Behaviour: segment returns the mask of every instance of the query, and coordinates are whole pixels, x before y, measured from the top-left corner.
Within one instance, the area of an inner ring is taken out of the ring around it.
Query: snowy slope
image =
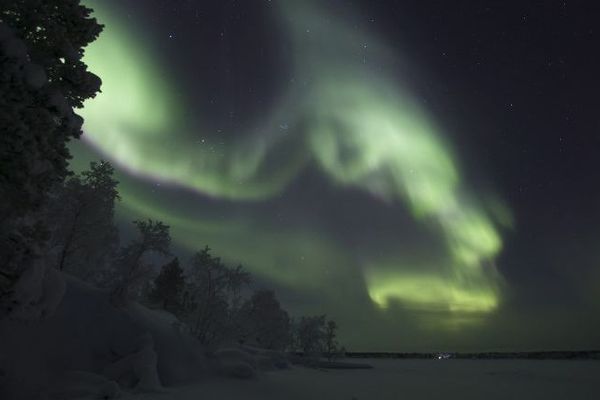
[[[23,392],[23,398],[31,397],[35,392],[47,392],[64,380],[64,375],[76,371],[93,372],[99,374],[109,371],[121,376],[121,372],[110,367],[116,362],[133,354],[140,353],[145,340],[150,342],[150,356],[157,359],[159,380],[162,384],[169,385],[195,380],[206,372],[206,362],[203,350],[193,339],[181,333],[173,324],[174,318],[168,314],[150,310],[134,303],[125,309],[117,309],[110,304],[108,292],[99,290],[71,277],[66,277],[66,292],[62,302],[53,316],[43,321],[26,324],[9,321],[0,321],[0,378],[0,398],[16,398],[15,391]]]

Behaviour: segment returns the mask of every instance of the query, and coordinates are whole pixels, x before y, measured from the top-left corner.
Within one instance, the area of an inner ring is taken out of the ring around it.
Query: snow
[[[23,72],[24,72],[25,79],[28,85],[33,89],[39,89],[48,82],[47,76],[43,68],[38,65],[32,63],[28,63],[30,64],[25,65]]]
[[[128,319],[144,330],[151,333],[155,346],[154,346],[159,362],[157,367],[160,380],[163,385],[173,385],[191,381],[207,374],[208,367],[205,352],[196,339],[185,333],[175,317],[168,312],[157,310],[151,310],[133,302],[128,308],[127,313]]]
[[[3,40],[0,44],[0,53],[7,57],[14,58],[20,61],[25,62],[27,59],[27,49],[25,45],[21,40],[14,38],[9,38]]]
[[[562,400],[597,399],[600,391],[600,361],[466,360],[351,360],[374,365],[372,370],[320,370],[297,367],[287,370],[262,373],[255,380],[238,380],[215,378],[192,385],[172,388],[168,397],[176,400],[219,399],[268,400],[272,399],[301,400],[311,399],[338,400],[458,399],[463,400],[478,399],[494,400],[519,399]],[[165,396],[146,394],[135,396],[124,396],[124,400],[142,399],[147,400],[164,399]]]
[[[122,382],[122,378],[134,380],[124,386],[134,386],[135,390],[140,392],[153,391],[161,391],[162,387],[158,374],[157,362],[157,355],[154,349],[154,341],[151,334],[145,333],[140,338],[139,348],[134,353],[127,355],[108,365],[102,370],[102,375],[115,382]]]
[[[79,371],[73,371],[64,375],[59,379],[54,382],[48,390],[48,397],[52,399],[109,399],[118,398],[121,393],[118,384],[100,375],[92,373]]]
[[[43,258],[38,258],[22,273],[14,287],[14,294],[13,301],[15,309],[13,313],[13,318],[32,321],[50,317],[59,305],[65,292],[65,283],[61,274],[56,270],[52,268],[47,268],[47,260]]]
[[[121,309],[111,306],[109,293],[92,287],[72,277],[66,276],[66,291],[61,303],[52,316],[41,321],[29,323],[4,319],[0,323],[0,399],[34,398],[35,393],[56,390],[56,382],[69,381],[68,387],[74,388],[70,393],[78,393],[87,390],[93,393],[111,392],[114,388],[113,382],[125,383],[125,389],[150,390],[160,391],[161,386],[189,382],[206,375],[206,362],[203,350],[194,339],[178,331],[172,323],[174,317],[147,309],[137,304]],[[80,372],[108,376],[109,380],[95,383],[85,390],[72,379]],[[34,269],[23,283],[22,296],[28,297],[32,287],[43,284],[43,280]],[[53,305],[56,301],[56,296],[50,296],[41,303]],[[70,398],[58,396],[59,400],[67,400]]]
[[[67,100],[61,92],[57,91],[54,91],[49,94],[49,99],[48,101],[51,106],[53,106],[60,115],[65,116],[72,114],[72,109],[69,104]]]
[[[169,398],[178,400],[215,399],[267,400],[272,399],[338,399],[342,400],[433,399],[596,399],[600,390],[600,361],[504,360],[431,360],[347,359],[350,363],[371,364],[373,369],[321,369],[291,366],[281,353],[247,346],[221,349],[208,355],[195,339],[189,336],[173,316],[167,312],[151,310],[134,302],[123,309],[111,306],[109,293],[92,287],[67,275],[65,296],[54,314],[38,322],[25,323],[9,320],[0,321],[0,399],[32,399],[67,400],[71,399],[114,398],[156,400]],[[32,272],[23,282],[23,297],[30,297],[28,287],[43,284],[42,275]],[[47,309],[54,309],[58,296],[49,296],[39,303],[34,295],[35,304],[48,304]],[[45,278],[62,280],[62,274]]]

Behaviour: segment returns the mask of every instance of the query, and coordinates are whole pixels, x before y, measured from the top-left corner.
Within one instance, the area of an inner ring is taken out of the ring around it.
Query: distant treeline
[[[346,352],[346,357],[353,358],[381,358],[404,359],[436,359],[440,358],[463,359],[522,359],[545,360],[561,360],[584,359],[595,359],[600,360],[600,350],[587,350],[585,351],[542,351],[520,352],[492,352],[470,353],[449,353],[445,352],[435,353],[399,353],[377,352]]]

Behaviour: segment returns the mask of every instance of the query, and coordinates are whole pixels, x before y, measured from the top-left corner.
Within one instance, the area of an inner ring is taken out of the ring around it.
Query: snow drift
[[[0,398],[14,399],[34,398],[43,393],[56,393],[56,398],[67,399],[71,394],[75,398],[88,390],[106,393],[109,397],[117,394],[119,386],[135,388],[142,390],[159,390],[162,385],[172,385],[192,381],[208,373],[205,352],[195,339],[178,327],[176,318],[167,313],[150,310],[134,302],[119,310],[110,303],[109,292],[92,287],[74,278],[66,276],[66,288],[63,300],[52,317],[42,321],[29,323],[6,320],[0,321]]]

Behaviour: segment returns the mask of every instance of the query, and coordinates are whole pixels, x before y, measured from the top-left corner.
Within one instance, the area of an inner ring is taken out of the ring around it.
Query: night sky
[[[326,313],[341,324],[340,338],[351,351],[592,349],[600,347],[600,122],[598,111],[600,56],[599,8],[592,2],[546,1],[144,0],[86,1],[106,28],[100,39],[88,48],[85,61],[103,80],[102,94],[85,105],[84,141],[72,144],[74,169],[81,169],[92,159],[105,158],[117,165],[120,183],[119,223],[127,239],[132,219],[152,217],[170,225],[176,252],[184,259],[206,245],[229,263],[242,263],[254,276],[256,285],[275,289],[283,304],[293,315]]]

